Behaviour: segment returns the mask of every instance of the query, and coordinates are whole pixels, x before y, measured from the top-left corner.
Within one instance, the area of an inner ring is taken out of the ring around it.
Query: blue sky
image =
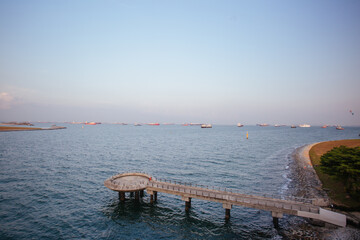
[[[240,121],[245,124],[272,123],[297,124],[301,123],[324,124],[360,125],[360,1],[354,1],[105,1],[12,1],[0,0],[0,121],[87,121],[122,122],[205,122],[217,124],[235,124]],[[356,114],[351,116],[350,109]]]

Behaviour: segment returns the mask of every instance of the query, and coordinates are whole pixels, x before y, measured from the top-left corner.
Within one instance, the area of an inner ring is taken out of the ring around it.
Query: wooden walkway
[[[230,218],[230,211],[233,206],[242,206],[261,210],[270,211],[272,214],[274,226],[278,227],[278,219],[283,217],[283,214],[295,215],[297,216],[320,220],[326,222],[339,226],[344,227],[346,226],[346,216],[338,213],[323,209],[319,206],[319,202],[315,200],[309,200],[303,199],[302,201],[286,200],[267,197],[242,194],[231,191],[219,190],[174,182],[154,180],[149,177],[149,181],[142,181],[138,182],[139,186],[139,191],[146,190],[150,197],[150,202],[156,201],[158,192],[180,196],[185,203],[185,210],[188,211],[191,206],[191,198],[221,203],[225,211],[225,218]],[[134,190],[127,191],[126,184],[120,182],[116,182],[116,179],[121,179],[122,173],[111,178],[112,179],[111,186],[106,186],[110,184],[109,179],[105,181],[104,185],[115,191],[119,191],[119,196],[124,199],[124,192],[138,192]],[[128,177],[132,174],[140,175],[139,173],[126,173]],[[134,185],[134,183],[126,183],[128,184],[132,184],[132,189],[137,189]],[[147,178],[149,175],[144,174]]]

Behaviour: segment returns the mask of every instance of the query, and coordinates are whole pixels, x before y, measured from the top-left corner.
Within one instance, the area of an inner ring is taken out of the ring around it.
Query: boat
[[[155,126],[159,126],[161,124],[157,123],[149,123],[146,125]]]
[[[212,128],[212,125],[210,124],[203,124],[202,123],[201,128]]]
[[[93,122],[85,122],[85,125],[97,125],[99,123]]]
[[[238,122],[237,127],[243,127],[244,125],[240,123],[239,124]]]
[[[296,128],[296,126],[295,125],[291,125],[291,128]]]
[[[299,127],[304,128],[308,128],[312,126],[308,124],[307,124],[300,124]]]
[[[134,126],[142,126],[142,125],[138,123],[134,123]]]
[[[327,125],[324,125],[320,128],[327,128]]]
[[[339,125],[339,126],[336,127],[337,130],[344,130],[344,128]]]
[[[265,127],[270,125],[266,123],[261,123],[263,124],[257,124],[258,126]]]

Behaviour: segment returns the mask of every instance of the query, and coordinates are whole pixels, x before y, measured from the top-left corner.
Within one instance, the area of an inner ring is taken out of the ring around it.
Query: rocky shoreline
[[[293,174],[297,175],[297,191],[294,196],[313,199],[323,199],[324,203],[323,206],[330,206],[330,200],[326,192],[322,188],[322,184],[316,173],[316,172],[312,165],[309,154],[310,149],[317,143],[303,146],[295,150],[293,154],[294,161],[294,165],[292,169],[294,171]]]

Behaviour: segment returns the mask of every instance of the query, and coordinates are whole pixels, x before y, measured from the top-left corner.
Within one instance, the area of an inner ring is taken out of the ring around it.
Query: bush
[[[321,170],[325,173],[331,176],[335,177],[344,183],[347,193],[355,198],[360,199],[360,147],[351,148],[343,146],[334,148],[322,156],[321,157]]]

